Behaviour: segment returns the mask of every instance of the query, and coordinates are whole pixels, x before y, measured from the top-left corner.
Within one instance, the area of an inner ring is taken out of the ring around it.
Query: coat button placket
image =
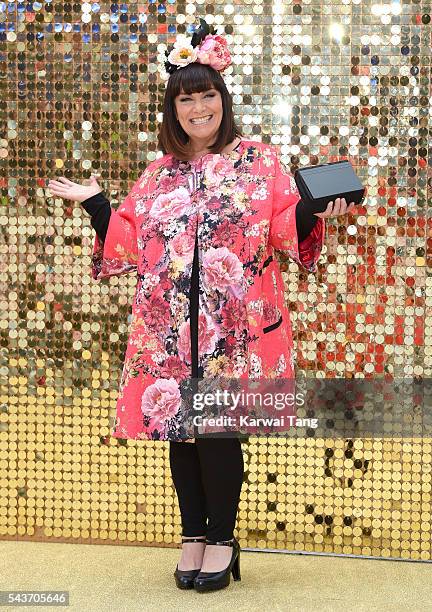
[[[191,198],[194,210],[195,228],[195,237],[194,252],[190,285],[190,330],[191,352],[191,374],[193,379],[202,378],[202,369],[199,365],[198,338],[199,295],[199,266],[198,243],[198,238],[199,206],[197,202],[199,198],[199,192],[198,188],[201,184],[200,177],[200,172],[195,172],[190,176]],[[196,426],[194,426],[195,435],[197,431]],[[196,391],[198,390],[195,383],[194,387]]]

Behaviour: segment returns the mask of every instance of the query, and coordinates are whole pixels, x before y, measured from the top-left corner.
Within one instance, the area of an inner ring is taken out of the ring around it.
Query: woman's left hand
[[[345,198],[337,198],[334,202],[334,207],[333,205],[333,201],[329,202],[325,211],[318,213],[312,213],[315,215],[322,218],[334,217],[354,212],[356,208],[356,203],[352,202],[347,206]]]

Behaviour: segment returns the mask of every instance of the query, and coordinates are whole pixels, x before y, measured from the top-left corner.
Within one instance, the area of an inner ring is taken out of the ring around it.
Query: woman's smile
[[[193,118],[189,121],[195,125],[202,125],[206,124],[212,119],[213,115],[208,115],[198,118]]]

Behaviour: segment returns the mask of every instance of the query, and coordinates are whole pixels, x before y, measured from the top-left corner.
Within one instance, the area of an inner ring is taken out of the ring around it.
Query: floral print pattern
[[[282,162],[276,146],[243,139],[238,147],[227,154],[207,154],[191,162],[183,162],[168,154],[150,163],[117,210],[112,209],[107,235],[103,243],[96,234],[92,257],[92,276],[96,280],[132,272],[138,275],[127,347],[120,383],[113,436],[119,438],[161,440],[192,441],[184,426],[185,407],[180,391],[181,382],[191,377],[191,350],[189,303],[194,244],[197,235],[199,248],[200,280],[198,335],[198,357],[204,378],[223,376],[230,378],[294,378],[293,345],[289,312],[285,304],[283,279],[275,256],[275,249],[283,251],[309,272],[315,272],[324,241],[325,223],[320,217],[310,235],[299,244],[296,229],[295,209],[300,197],[293,177]],[[188,173],[201,172],[202,180],[196,189],[189,188]]]

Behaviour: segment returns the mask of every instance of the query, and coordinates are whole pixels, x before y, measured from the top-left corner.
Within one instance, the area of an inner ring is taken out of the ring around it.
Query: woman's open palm
[[[71,181],[65,177],[59,177],[58,179],[49,181],[48,186],[53,195],[61,198],[80,202],[80,203],[94,195],[103,191],[102,187],[97,182],[96,175],[92,175],[89,180],[90,184],[84,185]]]

